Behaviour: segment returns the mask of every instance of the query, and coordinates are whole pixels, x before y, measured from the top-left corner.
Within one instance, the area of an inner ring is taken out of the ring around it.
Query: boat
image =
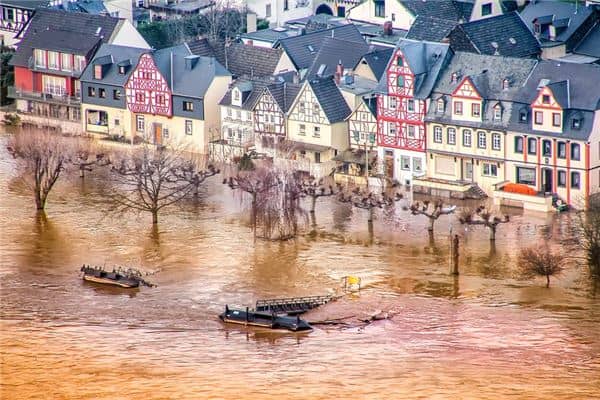
[[[94,266],[84,265],[80,268],[83,273],[83,280],[98,283],[118,286],[124,288],[134,288],[139,287],[140,283],[144,283],[142,279],[132,274],[127,273],[121,270],[117,270],[113,269],[112,272],[105,271],[104,268]]]
[[[223,322],[236,324],[274,329],[286,329],[294,332],[309,331],[313,329],[307,322],[299,318],[299,316],[294,317],[278,315],[274,313],[265,312],[250,310],[247,306],[245,310],[231,309],[226,304],[224,313],[220,314],[219,317]]]

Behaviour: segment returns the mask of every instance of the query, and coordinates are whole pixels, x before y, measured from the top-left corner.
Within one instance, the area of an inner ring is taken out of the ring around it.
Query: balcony
[[[73,96],[40,92],[22,90],[14,86],[10,86],[8,89],[8,97],[14,99],[33,100],[62,105],[70,105],[77,106],[81,104],[81,96]]]
[[[511,187],[520,186],[529,187],[525,185],[511,184],[508,180],[495,185],[493,195],[493,201],[495,205],[502,206],[509,206],[523,208],[524,210],[528,210],[547,213],[555,210],[553,203],[553,199],[551,195],[547,195],[542,192],[538,192],[534,190],[507,190],[509,184]]]

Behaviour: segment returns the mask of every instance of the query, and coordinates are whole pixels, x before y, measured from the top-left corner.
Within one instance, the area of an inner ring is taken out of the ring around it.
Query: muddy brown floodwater
[[[253,242],[240,201],[214,177],[197,203],[165,211],[155,232],[147,215],[127,214],[119,216],[108,214],[101,177],[91,174],[83,183],[75,177],[62,181],[50,196],[46,219],[36,217],[31,196],[17,181],[14,163],[4,149],[6,136],[0,134],[0,336],[1,344],[0,399],[290,399],[363,398],[376,399],[600,399],[600,306],[597,292],[583,266],[571,266],[546,290],[543,280],[523,281],[515,279],[515,256],[519,246],[539,243],[548,238],[555,247],[571,230],[572,215],[523,215],[512,209],[513,223],[500,226],[494,250],[480,228],[466,230],[453,218],[440,218],[434,244],[428,241],[424,221],[403,211],[378,213],[372,242],[367,235],[366,213],[324,198],[317,203],[317,234],[285,243]],[[322,294],[334,291],[347,274],[361,276],[365,287],[360,294],[326,306],[320,311],[335,316],[350,316],[377,310],[392,312],[392,318],[362,327],[323,326],[303,335],[247,330],[222,325],[217,318],[225,303],[247,305],[259,298]],[[82,282],[77,267],[84,263],[137,265],[149,271],[161,269],[151,280],[159,287],[128,291],[97,286]],[[446,235],[451,225],[462,237],[461,276],[457,279],[448,276]]]

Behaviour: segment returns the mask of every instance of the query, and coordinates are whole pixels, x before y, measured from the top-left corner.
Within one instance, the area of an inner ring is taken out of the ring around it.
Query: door
[[[394,158],[393,151],[387,150],[385,152],[385,174],[387,178],[393,179],[394,167]]]
[[[315,163],[319,163],[321,162],[320,157],[320,152],[316,152],[314,153],[315,159]]]
[[[465,164],[465,179],[469,181],[472,181],[473,179],[473,163],[469,161],[468,160]]]
[[[162,125],[157,123],[156,123],[153,125],[154,129],[154,144],[158,146],[162,145]]]
[[[552,169],[547,168],[543,168],[543,185],[542,189],[543,189],[545,193],[552,193],[553,191],[553,184]]]

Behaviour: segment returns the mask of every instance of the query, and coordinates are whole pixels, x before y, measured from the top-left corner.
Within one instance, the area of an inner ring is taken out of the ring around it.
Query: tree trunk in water
[[[373,227],[373,223],[372,219],[369,219],[368,222],[369,241],[370,245],[371,244],[373,243],[374,231]]]
[[[455,275],[459,275],[459,239],[458,235],[454,235],[454,237],[452,241],[452,274]]]
[[[312,197],[311,204],[311,206],[310,213],[314,214],[315,213],[316,197]]]
[[[84,179],[85,176],[84,167],[80,167],[80,173],[79,175],[81,179]]]
[[[434,231],[434,227],[435,219],[430,217],[429,218],[429,225],[428,230],[429,232],[433,232]]]
[[[153,210],[152,213],[152,221],[153,225],[158,223],[158,212],[157,210]]]
[[[35,196],[36,209],[39,211],[41,211],[45,209],[45,197],[38,191],[36,191]]]
[[[373,219],[374,215],[374,208],[370,208],[369,210],[369,214],[368,221],[372,224],[374,217]]]
[[[494,226],[490,226],[490,241],[495,241],[496,235],[496,227]]]
[[[256,211],[257,203],[257,197],[256,193],[252,193],[252,220],[253,236],[254,242],[256,242],[257,234],[256,229],[257,231],[257,209]]]
[[[546,275],[547,281],[546,287],[549,288],[550,286],[550,275]]]

